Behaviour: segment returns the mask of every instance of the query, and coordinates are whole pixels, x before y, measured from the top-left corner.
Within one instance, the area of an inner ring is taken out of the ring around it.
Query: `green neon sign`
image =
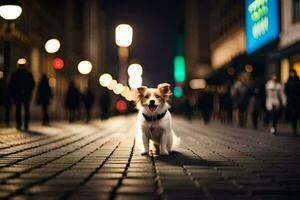
[[[185,64],[185,60],[183,56],[176,56],[174,60],[174,76],[175,82],[184,82],[186,78]]]
[[[181,87],[177,86],[175,88],[174,86],[173,92],[175,97],[178,98],[182,97],[183,95],[183,91]]]

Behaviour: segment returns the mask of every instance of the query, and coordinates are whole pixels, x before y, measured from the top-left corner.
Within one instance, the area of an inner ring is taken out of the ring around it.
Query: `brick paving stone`
[[[4,134],[0,133],[0,140],[4,142],[0,147],[0,198],[10,197],[10,199],[141,199],[182,199],[237,200],[286,199],[300,199],[300,168],[300,138],[274,136],[262,131],[259,132],[216,124],[206,126],[199,123],[186,121],[174,116],[174,130],[181,139],[181,145],[172,153],[168,156],[141,156],[134,141],[135,129],[134,122],[136,117],[113,117],[107,121],[95,122],[91,124],[64,124],[54,127],[44,128],[32,126],[39,134],[32,135],[9,129],[5,130],[8,137],[3,140]]]

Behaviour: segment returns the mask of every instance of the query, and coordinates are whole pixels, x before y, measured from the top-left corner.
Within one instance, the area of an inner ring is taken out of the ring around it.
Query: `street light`
[[[45,48],[46,52],[51,53],[56,53],[60,48],[60,42],[59,40],[54,38],[55,39],[52,39],[48,40],[45,44]]]
[[[1,1],[0,6],[0,16],[6,20],[14,20],[18,18],[21,14],[22,12],[22,8],[18,2],[16,1],[11,0],[7,0],[5,1]]]
[[[79,61],[78,68],[79,73],[83,74],[85,75],[90,73],[92,69],[92,64],[91,62],[87,60],[84,60],[80,62]]]
[[[131,26],[127,24],[121,24],[117,26],[115,30],[115,41],[116,43],[119,47],[118,51],[119,59],[119,82],[123,83],[121,84],[126,84],[126,72],[128,56],[128,47],[131,45],[133,36],[133,30]]]
[[[0,16],[6,20],[7,21],[5,29],[4,46],[4,76],[3,74],[4,81],[6,81],[7,73],[10,67],[10,51],[11,47],[10,40],[11,26],[12,22],[20,16],[22,12],[22,8],[18,2],[13,0],[4,0],[0,2]]]

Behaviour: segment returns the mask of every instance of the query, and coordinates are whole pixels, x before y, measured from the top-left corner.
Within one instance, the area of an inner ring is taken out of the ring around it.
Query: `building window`
[[[300,0],[293,0],[293,9],[292,7],[293,11],[293,23],[297,23],[300,22]]]

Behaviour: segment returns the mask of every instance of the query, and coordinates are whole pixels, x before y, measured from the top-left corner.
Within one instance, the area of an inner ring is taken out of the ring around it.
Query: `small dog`
[[[157,153],[159,152],[160,155],[168,155],[172,151],[173,141],[175,137],[174,131],[172,130],[171,123],[172,120],[170,112],[167,110],[170,108],[169,101],[172,95],[170,84],[166,83],[162,83],[157,86],[157,88],[148,88],[144,86],[137,88],[137,92],[136,107],[139,110],[138,115],[138,124],[137,122],[138,129],[137,136],[138,144],[140,144],[141,150],[141,155],[149,155],[149,145],[150,139],[153,143]]]

